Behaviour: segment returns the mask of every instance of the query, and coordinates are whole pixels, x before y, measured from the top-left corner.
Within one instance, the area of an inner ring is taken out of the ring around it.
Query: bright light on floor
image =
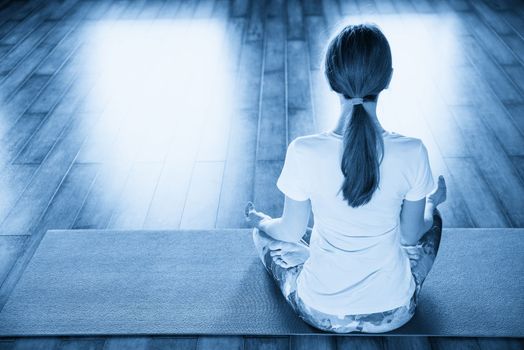
[[[89,53],[89,58],[85,60],[97,76],[93,93],[87,103],[95,104],[99,101],[108,101],[102,120],[95,128],[94,135],[99,132],[103,135],[106,128],[117,128],[114,147],[102,151],[112,153],[113,160],[136,160],[137,154],[146,155],[164,154],[173,140],[185,148],[178,149],[182,153],[187,153],[192,141],[198,138],[207,124],[214,124],[230,116],[229,109],[231,105],[232,71],[224,23],[212,20],[194,20],[188,21],[127,21],[105,22],[96,25],[89,34],[92,48]]]

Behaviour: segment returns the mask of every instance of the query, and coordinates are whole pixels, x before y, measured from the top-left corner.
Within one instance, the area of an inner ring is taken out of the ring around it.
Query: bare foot
[[[428,201],[432,202],[434,205],[436,207],[444,202],[445,202],[447,195],[447,190],[446,183],[444,178],[441,174],[438,179],[438,183],[436,188],[428,195]]]
[[[292,243],[280,241],[273,241],[269,246],[271,256],[274,262],[279,265],[285,268],[293,267],[304,263],[308,259],[310,254],[309,249],[306,245],[298,243]]]
[[[244,210],[244,214],[246,221],[250,223],[253,227],[255,227],[259,228],[259,226],[260,222],[267,219],[271,219],[271,217],[263,213],[256,210],[253,203],[252,202],[248,202]]]

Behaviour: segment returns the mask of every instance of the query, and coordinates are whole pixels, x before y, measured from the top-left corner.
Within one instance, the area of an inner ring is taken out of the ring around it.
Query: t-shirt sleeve
[[[428,153],[426,148],[422,142],[420,142],[419,150],[416,157],[418,162],[416,166],[414,167],[415,171],[410,177],[411,179],[411,187],[406,194],[405,197],[406,200],[415,201],[422,199],[433,190],[435,185],[429,160]]]
[[[280,175],[277,181],[277,186],[280,191],[290,198],[297,201],[304,201],[309,199],[309,192],[306,179],[305,178],[306,174],[304,171],[296,149],[296,139],[289,144],[287,151],[284,164]]]

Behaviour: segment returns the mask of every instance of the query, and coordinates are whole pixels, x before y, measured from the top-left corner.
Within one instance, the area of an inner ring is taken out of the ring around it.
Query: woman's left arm
[[[285,195],[285,201],[282,216],[278,218],[271,218],[267,216],[264,217],[260,220],[250,220],[256,227],[273,238],[277,240],[295,243],[299,242],[302,237],[305,233],[307,228],[311,207],[310,199],[303,201],[296,201]],[[256,215],[261,215],[252,209]]]

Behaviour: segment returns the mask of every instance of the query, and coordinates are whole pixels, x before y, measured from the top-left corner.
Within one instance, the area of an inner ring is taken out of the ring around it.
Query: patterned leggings
[[[386,332],[398,328],[408,322],[414,315],[418,297],[423,283],[432,266],[437,254],[440,242],[442,229],[442,221],[439,211],[435,210],[433,227],[425,233],[415,246],[402,246],[409,253],[411,269],[416,285],[415,293],[408,304],[391,310],[377,313],[348,315],[342,316],[326,314],[305,305],[296,293],[296,280],[302,269],[303,264],[286,269],[276,264],[270,255],[270,250],[268,246],[274,239],[255,228],[253,232],[254,242],[262,262],[279,287],[286,300],[300,317],[307,323],[316,328],[326,331],[338,333],[363,332],[368,333],[377,333]],[[300,244],[309,244],[308,231]]]

